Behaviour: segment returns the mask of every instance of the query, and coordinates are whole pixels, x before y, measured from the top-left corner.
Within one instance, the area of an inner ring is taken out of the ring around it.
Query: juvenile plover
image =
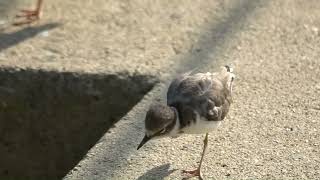
[[[203,150],[198,168],[196,170],[190,171],[183,170],[182,172],[187,175],[187,178],[196,177],[196,176],[202,179],[201,168],[204,156],[208,143],[208,133],[215,129],[222,121],[226,116],[229,110],[230,105],[232,102],[232,86],[235,76],[232,72],[232,68],[228,66],[222,67],[220,72],[210,73],[211,72],[193,74],[189,73],[183,74],[172,81],[167,92],[167,104],[156,103],[151,105],[145,117],[145,135],[137,149],[141,148],[148,140],[163,137],[176,137],[185,134],[198,134],[205,133],[204,145]]]

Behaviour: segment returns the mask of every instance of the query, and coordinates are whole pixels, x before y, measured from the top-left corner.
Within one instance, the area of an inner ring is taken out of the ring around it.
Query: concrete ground
[[[138,151],[135,149],[143,136],[143,119],[149,104],[156,99],[164,100],[167,82],[175,73],[199,67],[198,71],[215,71],[218,66],[231,63],[234,67],[237,76],[234,91],[234,104],[225,122],[209,136],[209,146],[202,169],[205,179],[320,179],[320,173],[320,123],[319,119],[320,111],[320,47],[320,2],[316,0],[252,1],[247,0],[235,1],[184,1],[183,5],[180,1],[87,1],[82,3],[58,0],[48,2],[45,15],[39,26],[29,28],[27,32],[35,35],[30,39],[21,28],[6,28],[0,36],[0,66],[22,68],[26,67],[52,69],[59,71],[99,72],[110,73],[117,71],[126,71],[132,74],[137,73],[154,75],[164,80],[151,91],[125,116],[108,131],[71,172],[64,179],[181,179],[181,170],[195,168],[199,160],[202,147],[203,135],[187,135],[174,139],[162,139],[150,142]],[[17,34],[24,40],[11,40]],[[58,22],[58,25],[44,25],[49,22]],[[38,29],[45,26],[44,31]]]

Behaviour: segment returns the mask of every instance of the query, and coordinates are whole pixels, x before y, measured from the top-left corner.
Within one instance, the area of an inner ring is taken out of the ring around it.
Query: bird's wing
[[[179,108],[183,108],[182,106],[187,106],[191,107],[197,111],[201,116],[203,116],[209,120],[222,120],[225,116],[228,111],[231,100],[231,89],[228,85],[232,84],[228,82],[232,80],[232,73],[227,71],[222,71],[218,73],[198,73],[193,75],[187,74],[180,76],[171,82],[167,95],[167,102],[169,106],[180,106]]]
[[[210,78],[211,73],[203,74],[205,73],[198,73],[194,75],[190,75],[188,72],[188,74],[184,74],[178,77],[172,81],[169,87],[167,94],[167,103],[168,105],[172,105],[175,103],[179,103],[183,102],[186,103],[194,99],[194,98],[198,99],[212,89],[214,81],[213,82],[211,76]]]
[[[168,105],[172,104],[179,95],[179,91],[178,90],[180,86],[181,82],[185,81],[189,76],[190,76],[191,72],[187,72],[187,73],[182,74],[178,76],[178,77],[173,80],[172,81],[168,89],[167,94],[167,103]]]

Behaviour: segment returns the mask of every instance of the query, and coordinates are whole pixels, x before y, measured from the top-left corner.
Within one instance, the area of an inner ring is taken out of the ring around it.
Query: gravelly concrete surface
[[[221,7],[225,6],[223,1],[214,1],[208,2],[200,0],[196,1],[186,1],[182,4],[178,1],[127,1],[123,0],[117,1],[94,0],[77,2],[71,1],[59,0],[55,1],[46,1],[42,20],[35,26],[22,28],[8,27],[8,23],[3,25],[0,46],[0,65],[21,68],[26,67],[48,69],[62,71],[80,71],[97,73],[98,72],[110,73],[124,71],[131,73],[151,74],[162,77],[166,75],[169,67],[175,64],[173,58],[197,49],[193,46],[206,29],[206,24],[219,22],[228,12]],[[15,12],[11,10],[11,17]],[[16,5],[21,8],[22,4]]]
[[[204,176],[208,179],[316,179],[320,177],[319,129],[320,101],[318,97],[320,93],[320,69],[319,53],[320,3],[316,1],[266,1],[255,4],[254,10],[242,20],[240,28],[228,29],[226,35],[220,34],[223,40],[216,40],[221,44],[213,46],[212,52],[215,56],[205,55],[215,60],[223,59],[223,63],[232,61],[236,68],[237,80],[234,97],[235,101],[228,117],[224,124],[210,135],[210,144],[203,168]],[[203,136],[188,135],[175,139],[161,139],[147,144],[139,151],[134,150],[143,136],[143,116],[149,103],[156,97],[162,97],[165,92],[164,86],[158,86],[142,101],[105,136],[101,140],[82,162],[65,179],[85,179],[89,177],[95,179],[176,179],[181,178],[180,170],[184,169],[195,168],[200,157]],[[216,62],[205,61],[203,70],[216,69]],[[209,52],[211,46],[201,46],[206,47]],[[249,9],[242,6],[244,12]]]
[[[139,72],[167,78],[177,70],[182,71],[200,66],[199,71],[213,70],[227,62],[233,62],[237,75],[234,98],[232,109],[224,124],[210,135],[209,146],[203,168],[203,174],[208,179],[320,179],[319,131],[320,99],[320,62],[319,58],[320,32],[320,2],[316,0],[305,1],[301,0],[267,1],[185,1],[182,5],[180,1],[137,1],[133,2],[119,1],[87,1],[83,4],[59,0],[48,3],[47,9],[53,11],[46,16],[43,21],[62,22],[63,25],[49,31],[49,36],[38,35],[15,46],[7,47],[0,43],[0,61],[3,66],[29,67],[92,72],[107,72],[120,71]],[[135,148],[143,136],[143,119],[147,106],[155,99],[164,98],[165,86],[161,84],[152,91],[130,112],[109,131],[74,170],[69,173],[66,179],[176,179],[181,178],[180,170],[184,169],[195,168],[200,157],[203,136],[188,135],[175,139],[163,139],[146,144],[141,150],[136,152]],[[3,31],[9,35],[3,37],[8,41],[11,33],[21,30],[10,28]]]

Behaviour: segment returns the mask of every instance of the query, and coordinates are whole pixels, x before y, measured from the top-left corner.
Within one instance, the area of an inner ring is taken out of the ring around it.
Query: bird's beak
[[[146,134],[144,137],[137,148],[137,150],[140,148],[147,142],[152,138],[150,136],[149,138]]]

